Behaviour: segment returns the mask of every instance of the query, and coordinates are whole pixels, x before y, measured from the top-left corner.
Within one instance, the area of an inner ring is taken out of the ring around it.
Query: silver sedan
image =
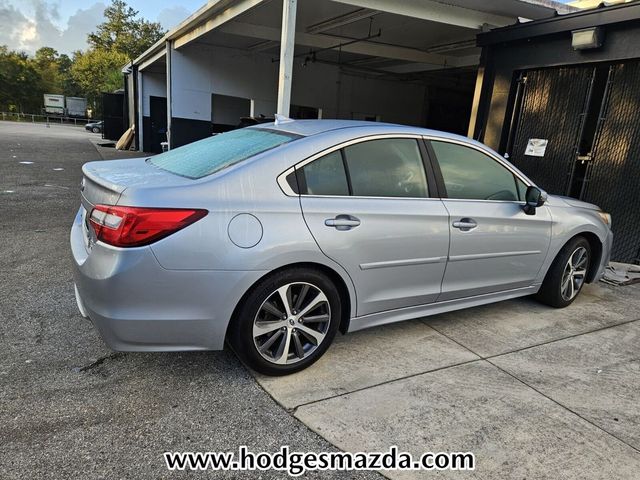
[[[612,242],[611,217],[593,205],[567,198],[548,195],[499,155],[478,142],[446,133],[390,124],[328,120],[296,121],[287,120],[228,132],[148,158],[85,163],[80,206],[70,234],[78,306],[112,349],[130,351],[221,350],[226,339],[245,364],[265,374],[280,375],[299,371],[316,361],[329,347],[337,331],[345,333],[379,325],[535,294],[540,301],[557,308],[572,304],[584,284],[599,279],[609,258]]]

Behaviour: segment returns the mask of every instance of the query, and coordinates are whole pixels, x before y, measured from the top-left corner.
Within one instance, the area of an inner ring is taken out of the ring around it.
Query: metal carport
[[[158,143],[144,137],[155,136],[158,128],[151,129],[151,97],[166,98],[166,127],[169,146],[175,147],[231,127],[236,117],[280,114],[301,118],[354,118],[419,125],[466,133],[474,92],[479,54],[474,35],[493,27],[514,24],[520,19],[539,19],[555,15],[557,9],[568,10],[562,4],[544,1],[497,0],[489,3],[475,0],[450,0],[447,4],[430,0],[409,0],[400,2],[386,0],[212,0],[170,32],[130,65],[130,83],[136,85],[130,99],[136,103],[138,140],[140,147]]]

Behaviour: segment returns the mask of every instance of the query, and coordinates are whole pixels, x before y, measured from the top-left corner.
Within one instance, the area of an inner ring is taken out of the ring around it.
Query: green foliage
[[[100,114],[101,92],[110,92],[123,87],[122,67],[140,55],[164,35],[161,24],[138,18],[138,12],[130,7],[122,0],[112,0],[111,4],[104,11],[105,19],[88,38],[89,47],[85,52],[75,51],[71,59],[67,54],[59,54],[55,49],[48,47],[41,47],[32,58],[23,52],[10,51],[6,46],[0,45],[0,110],[27,113],[40,113],[43,106],[43,94],[47,93],[86,97],[96,114]]]
[[[35,55],[31,61],[40,78],[38,84],[35,89],[39,94],[47,93],[64,94],[64,73],[59,62],[60,56],[55,49],[48,47],[43,47],[36,51]]]
[[[113,0],[111,5],[105,9],[104,14],[106,20],[98,26],[96,32],[89,34],[88,39],[89,43],[94,50],[115,51],[124,55],[130,60],[134,59],[146,50],[163,36],[165,32],[159,23],[137,18],[139,12],[130,7],[122,0]]]
[[[123,84],[123,80],[121,68],[127,63],[128,59],[126,55],[114,50],[91,49],[85,52],[75,52],[70,72],[72,77],[88,100],[91,105],[99,106],[102,92],[110,92],[122,88]]]
[[[20,112],[29,112],[33,111],[38,112],[42,102],[34,94],[34,89],[40,86],[41,78],[33,63],[25,53],[21,52],[9,51],[6,46],[0,46],[0,107],[3,111]]]

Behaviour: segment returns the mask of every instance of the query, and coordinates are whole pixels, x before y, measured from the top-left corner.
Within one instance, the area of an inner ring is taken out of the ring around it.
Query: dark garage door
[[[563,195],[567,193],[568,182],[572,163],[575,159],[576,141],[594,68],[555,68],[526,72],[522,79],[524,93],[521,99],[520,114],[510,154],[510,161],[529,177],[544,188],[550,193]],[[525,152],[529,139],[545,139],[549,141],[544,157],[525,156]]]
[[[125,108],[124,101],[125,98],[123,94],[117,93],[102,93],[103,111],[103,138],[111,140],[118,140],[126,130],[124,122],[124,112]]]
[[[599,205],[605,210],[611,212],[613,217],[613,230],[615,235],[613,259],[628,262],[637,261],[640,256],[640,62],[634,62],[612,66],[610,87],[603,110],[601,126],[596,136],[592,160],[587,176],[588,180],[583,196],[584,200]]]
[[[572,196],[598,205],[612,214],[615,238],[612,259],[625,262],[637,262],[640,255],[640,213],[639,208],[640,198],[640,62],[628,62],[624,64],[553,68],[522,72],[520,86],[515,85],[514,121],[507,150],[511,162],[537,183],[551,193]],[[543,157],[524,155],[529,139],[547,139],[548,145]]]

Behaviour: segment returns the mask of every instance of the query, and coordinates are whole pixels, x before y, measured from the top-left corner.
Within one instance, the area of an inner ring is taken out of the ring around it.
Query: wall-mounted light
[[[600,27],[592,27],[573,31],[572,32],[572,48],[575,50],[582,50],[598,48],[602,46],[604,37],[604,30]]]

